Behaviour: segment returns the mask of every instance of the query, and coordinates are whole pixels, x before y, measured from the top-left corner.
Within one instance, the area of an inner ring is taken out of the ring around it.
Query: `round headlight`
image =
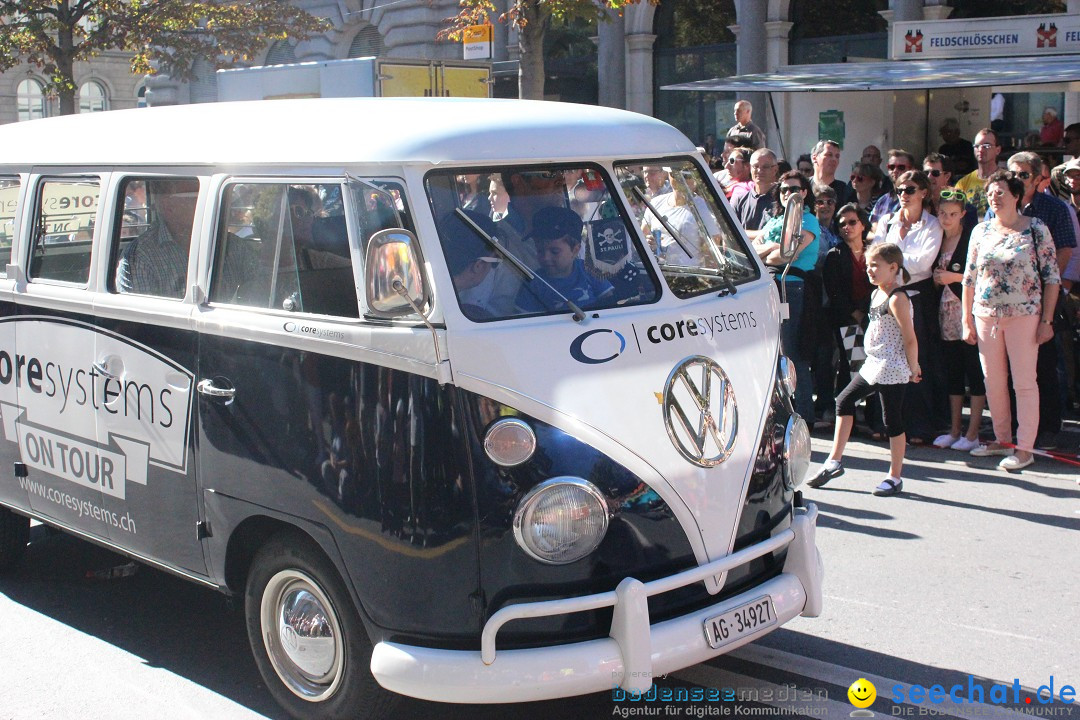
[[[790,397],[794,397],[796,386],[796,370],[793,362],[788,357],[781,355],[779,361],[779,372],[780,380],[785,390]]]
[[[785,480],[790,487],[794,488],[803,482],[811,460],[811,442],[810,433],[804,420],[798,414],[793,414],[788,421],[784,437],[784,466]]]
[[[581,478],[557,477],[541,483],[528,492],[520,502],[514,517],[514,536],[519,546],[534,559],[551,564],[567,564],[586,556],[598,547],[606,532],[609,519],[607,504],[597,488]]]
[[[537,444],[535,433],[527,423],[517,418],[504,418],[492,424],[485,436],[484,447],[487,455],[495,463],[504,467],[512,467],[525,462],[530,459],[535,451]]]

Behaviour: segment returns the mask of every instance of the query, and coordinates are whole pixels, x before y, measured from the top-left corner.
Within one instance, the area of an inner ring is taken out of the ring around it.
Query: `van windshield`
[[[712,291],[734,292],[736,285],[759,278],[758,267],[744,243],[736,225],[725,211],[699,165],[688,158],[619,164],[615,166],[617,177],[627,201],[636,213],[635,221],[648,241],[650,249],[656,256],[668,285],[677,297],[686,298]]]
[[[427,175],[426,186],[457,297],[464,314],[475,322],[531,315],[574,313],[654,302],[660,295],[660,287],[652,269],[643,260],[644,250],[607,177],[597,166],[531,165],[434,172]],[[500,244],[494,248],[485,236]]]

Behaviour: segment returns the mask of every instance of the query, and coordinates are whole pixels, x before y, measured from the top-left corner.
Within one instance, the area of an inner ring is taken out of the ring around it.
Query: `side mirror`
[[[788,262],[793,259],[801,240],[803,207],[804,203],[800,193],[790,193],[785,205],[784,220],[781,235],[780,248],[783,261]]]
[[[384,318],[401,317],[425,309],[428,304],[428,290],[422,274],[422,257],[417,240],[411,232],[403,229],[386,229],[375,233],[368,242],[365,266],[365,287],[368,311],[374,316]]]

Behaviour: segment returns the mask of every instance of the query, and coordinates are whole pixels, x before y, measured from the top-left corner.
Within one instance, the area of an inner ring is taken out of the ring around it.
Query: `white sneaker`
[[[932,442],[933,446],[941,449],[950,448],[963,436],[955,436],[947,433],[939,436]]]
[[[994,444],[980,444],[971,450],[969,454],[976,457],[1001,456],[1007,456],[1012,454],[1012,450],[1008,448]]]
[[[1016,472],[1034,463],[1034,455],[1030,456],[1025,460],[1021,460],[1015,455],[1011,455],[1002,459],[998,464],[999,469],[1009,472]]]
[[[979,446],[979,440],[970,440],[963,436],[962,436],[951,445],[951,449],[963,452],[969,452]]]

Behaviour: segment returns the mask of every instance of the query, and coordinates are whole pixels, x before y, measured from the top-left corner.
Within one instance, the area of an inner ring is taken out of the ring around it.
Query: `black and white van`
[[[11,567],[26,547],[30,517],[207,586],[244,597],[251,647],[273,696],[296,718],[375,716],[398,694],[449,702],[492,703],[556,698],[610,689],[646,691],[655,675],[675,671],[748,643],[795,617],[820,612],[822,567],[815,541],[816,509],[796,492],[809,463],[809,435],[791,405],[795,376],[779,349],[781,301],[689,140],[662,121],[624,111],[544,102],[432,99],[343,99],[207,104],[57,118],[3,126],[0,171],[0,468],[0,565]]]

